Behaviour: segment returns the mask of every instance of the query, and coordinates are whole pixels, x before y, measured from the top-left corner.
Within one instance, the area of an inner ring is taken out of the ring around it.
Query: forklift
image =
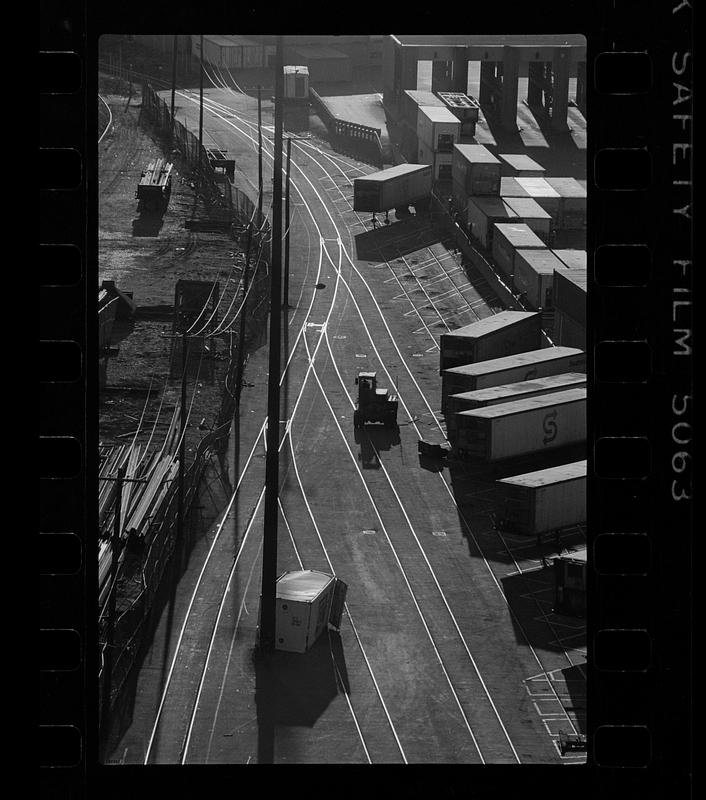
[[[387,389],[377,388],[376,372],[360,372],[354,382],[358,387],[358,398],[353,418],[354,428],[360,428],[369,422],[381,422],[387,428],[397,428],[397,420],[398,400],[396,395],[390,395]]]

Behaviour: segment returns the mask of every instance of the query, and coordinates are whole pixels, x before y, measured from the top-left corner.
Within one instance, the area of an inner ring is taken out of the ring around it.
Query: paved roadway
[[[492,526],[491,474],[459,465],[441,470],[419,463],[417,439],[443,436],[439,413],[438,333],[501,310],[499,302],[479,275],[463,271],[456,255],[439,242],[427,217],[403,219],[377,229],[350,209],[351,178],[371,169],[305,140],[294,145],[290,312],[285,335],[286,352],[292,352],[282,380],[281,473],[278,570],[315,569],[337,573],[350,587],[340,635],[329,631],[307,654],[276,653],[269,661],[253,660],[261,564],[264,451],[261,432],[266,409],[267,347],[257,350],[249,360],[237,438],[241,446],[228,457],[238,467],[229,478],[237,493],[192,559],[159,625],[152,648],[138,677],[131,722],[117,739],[112,756],[124,763],[547,763],[576,761],[578,756],[560,757],[556,745],[559,728],[571,734],[581,726],[571,705],[580,706],[585,648],[581,624],[551,613],[551,570],[541,568],[536,549],[525,538],[500,537]],[[242,119],[253,120],[252,102],[212,88],[206,92],[208,138],[237,157],[240,180],[256,185],[255,133]],[[398,433],[372,427],[357,433],[352,426],[354,379],[360,369],[376,370],[382,386],[396,385],[400,400]],[[182,95],[179,112],[192,130],[198,115],[198,104]],[[564,547],[582,543],[581,530],[564,538]],[[223,111],[227,104],[241,117]]]

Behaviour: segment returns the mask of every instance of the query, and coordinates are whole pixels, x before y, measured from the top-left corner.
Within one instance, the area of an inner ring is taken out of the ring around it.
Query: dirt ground
[[[99,437],[102,444],[128,443],[139,427],[138,442],[159,443],[181,394],[181,348],[173,336],[175,291],[177,280],[216,281],[223,299],[212,322],[222,322],[222,335],[208,340],[208,348],[201,349],[198,342],[190,349],[187,367],[187,401],[191,407],[186,449],[191,452],[202,435],[215,425],[225,395],[224,379],[237,327],[228,324],[237,306],[234,301],[245,257],[229,231],[192,231],[184,225],[189,220],[203,221],[212,213],[196,195],[189,167],[164,151],[159,141],[140,120],[140,93],[130,98],[120,95],[103,95],[112,110],[112,126],[99,145],[99,214],[97,282],[114,281],[117,288],[131,296],[136,306],[134,317],[115,321],[110,341],[111,353],[102,361],[105,383],[99,394]],[[151,160],[168,155],[174,162],[173,187],[168,207],[162,219],[140,215],[134,193],[141,174]]]

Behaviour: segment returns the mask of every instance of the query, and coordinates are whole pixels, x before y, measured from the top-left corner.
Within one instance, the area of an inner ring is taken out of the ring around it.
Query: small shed
[[[314,570],[300,570],[281,574],[276,583],[276,616],[275,645],[277,650],[303,653],[308,650],[329,624],[335,629],[339,629],[347,589],[347,585],[335,576]]]

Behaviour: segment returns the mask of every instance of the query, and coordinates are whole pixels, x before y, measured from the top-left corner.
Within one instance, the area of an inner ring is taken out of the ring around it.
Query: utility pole
[[[173,41],[172,79],[171,96],[171,131],[170,140],[172,150],[174,147],[174,126],[175,104],[176,73],[177,69],[177,50],[178,36],[174,34]]]
[[[112,558],[111,562],[110,591],[108,601],[108,619],[106,636],[101,719],[101,726],[105,733],[108,729],[108,721],[110,713],[114,638],[115,614],[117,587],[117,577],[121,547],[121,540],[120,536],[121,522],[122,489],[125,472],[125,467],[119,467],[117,472],[116,495],[113,532],[111,543]]]
[[[268,398],[266,472],[264,511],[263,553],[259,643],[262,651],[267,654],[275,649],[277,553],[279,458],[280,368],[281,306],[282,288],[281,284],[282,206],[283,62],[282,36],[278,35],[276,41],[275,80],[275,115],[272,238],[272,260],[271,269]]]
[[[202,153],[203,131],[203,46],[203,35],[200,35],[200,53],[199,76],[200,101],[199,110],[199,137],[198,142],[199,146],[198,159],[198,171],[197,184],[200,189],[201,187]]]
[[[285,197],[285,225],[284,248],[285,246],[284,262],[283,297],[282,308],[285,309],[289,308],[288,296],[289,294],[289,263],[290,241],[290,227],[291,223],[290,214],[290,178],[291,156],[291,137],[287,137],[287,144],[286,180]]]
[[[246,330],[246,310],[249,285],[249,264],[252,236],[252,229],[253,223],[249,221],[248,226],[244,269],[243,276],[243,303],[240,311],[239,332],[236,379],[236,413],[239,413],[241,392],[244,367],[244,347]]]
[[[184,513],[184,473],[186,414],[186,381],[187,347],[188,339],[186,329],[182,335],[182,370],[181,393],[180,422],[179,459],[178,484],[177,538],[176,544],[176,548],[180,547],[183,540],[184,523],[183,519]]]
[[[262,224],[263,190],[263,165],[262,150],[263,146],[262,141],[262,127],[261,104],[261,87],[258,85],[258,217],[257,224],[259,228]]]

